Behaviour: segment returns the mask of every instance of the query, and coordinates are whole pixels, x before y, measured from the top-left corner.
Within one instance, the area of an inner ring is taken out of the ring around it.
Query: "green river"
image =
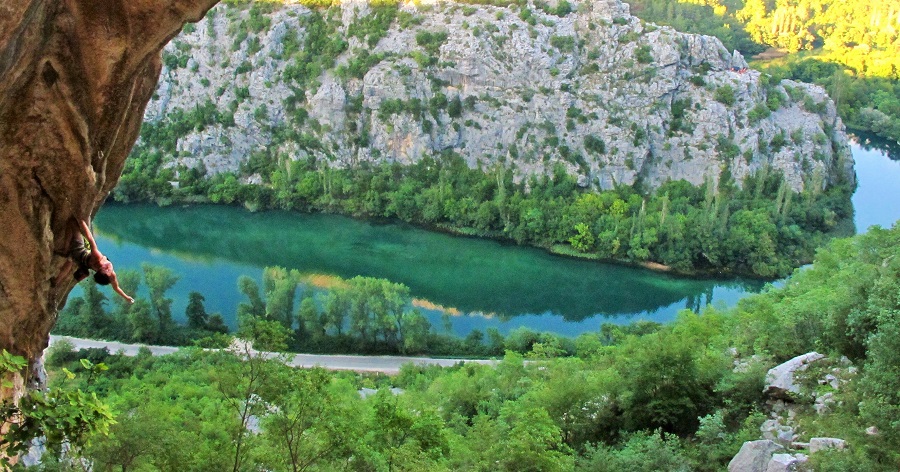
[[[626,323],[638,320],[669,321],[683,308],[699,309],[708,304],[731,305],[744,295],[761,290],[763,283],[744,279],[710,280],[676,277],[644,269],[555,256],[544,251],[487,240],[431,232],[403,224],[368,222],[332,215],[311,215],[276,211],[253,213],[239,208],[220,206],[159,207],[148,205],[105,205],[94,223],[101,249],[115,262],[117,270],[139,270],[143,262],[169,267],[182,278],[169,293],[176,318],[182,318],[190,290],[205,295],[208,312],[219,312],[234,327],[236,306],[243,298],[236,288],[239,275],[248,275],[260,281],[265,266],[281,266],[308,274],[310,282],[304,289],[313,290],[330,276],[349,278],[359,275],[383,278],[409,286],[416,305],[428,316],[435,328],[461,334],[494,326],[504,333],[520,326],[572,336],[597,329],[604,322]],[[894,176],[884,183],[890,187],[900,182],[900,165],[880,153],[865,152],[854,145],[861,188],[854,201],[870,187],[863,178],[867,166],[880,165],[876,174],[883,179],[887,168]],[[879,223],[888,227],[898,215],[892,209]],[[870,223],[857,205],[857,223]]]

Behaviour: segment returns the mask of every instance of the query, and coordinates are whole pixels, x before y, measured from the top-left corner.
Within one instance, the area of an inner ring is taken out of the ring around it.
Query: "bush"
[[[441,46],[446,40],[449,35],[445,32],[437,32],[433,33],[429,31],[421,31],[416,34],[415,38],[417,45],[423,48],[428,54],[433,56],[439,54],[439,50]]]
[[[771,111],[766,105],[762,103],[758,103],[747,115],[750,123],[756,123],[763,119],[767,118],[771,115]]]
[[[715,100],[728,106],[734,105],[736,101],[735,92],[733,88],[729,85],[724,85],[724,86],[717,88],[714,94]]]
[[[653,57],[651,51],[650,45],[644,45],[639,47],[636,51],[636,59],[639,63],[646,64],[653,62]]]
[[[571,36],[551,36],[550,41],[551,45],[556,48],[561,52],[565,53],[572,52],[575,48],[575,37]]]
[[[592,135],[586,135],[583,142],[585,150],[594,154],[606,154],[606,146],[605,142],[602,138],[596,137]]]

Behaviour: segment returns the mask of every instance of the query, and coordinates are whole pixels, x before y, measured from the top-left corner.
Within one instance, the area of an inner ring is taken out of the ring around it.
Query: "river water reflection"
[[[626,323],[640,319],[666,322],[684,308],[698,309],[710,303],[731,305],[744,295],[761,290],[763,283],[739,279],[723,281],[680,278],[636,268],[553,256],[544,251],[491,241],[429,232],[404,224],[380,224],[331,215],[308,215],[276,211],[252,213],[237,208],[216,206],[158,207],[146,205],[105,205],[95,223],[102,249],[116,264],[117,270],[138,270],[143,262],[169,267],[182,277],[169,294],[174,299],[173,314],[182,319],[190,290],[204,294],[208,311],[221,313],[233,327],[236,307],[242,300],[235,283],[241,274],[260,280],[264,266],[283,266],[309,275],[310,289],[325,276],[352,277],[358,275],[378,277],[406,284],[436,329],[464,334],[474,329],[497,328],[503,333],[520,326],[568,335],[595,330],[604,322]],[[880,201],[868,198],[870,163],[874,166],[878,182],[900,187],[900,165],[883,155],[854,146],[860,189],[856,198],[858,229],[874,222],[888,227],[899,211],[895,202],[885,202],[885,190],[877,190]]]

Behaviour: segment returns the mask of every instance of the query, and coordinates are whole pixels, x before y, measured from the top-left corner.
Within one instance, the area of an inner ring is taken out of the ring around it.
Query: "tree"
[[[93,337],[101,337],[107,334],[111,323],[111,318],[104,308],[104,303],[108,300],[106,296],[99,291],[96,283],[92,280],[88,279],[83,288],[83,295],[84,303],[80,305],[79,316],[81,320],[85,323],[86,334]]]
[[[159,329],[158,333],[159,337],[158,341],[164,343],[173,343],[172,335],[173,331],[173,322],[171,314],[171,305],[173,300],[165,296],[166,292],[173,287],[179,278],[174,272],[167,268],[143,263],[142,268],[144,273],[144,277],[150,293],[150,306],[152,311],[157,317]]]
[[[131,327],[130,339],[134,342],[147,343],[152,344],[159,343],[162,337],[159,328],[159,323],[153,319],[151,306],[144,299],[138,299],[130,310],[129,317],[129,323]]]
[[[203,330],[207,329],[209,318],[203,303],[205,299],[199,292],[193,291],[189,293],[189,301],[185,311],[185,313],[188,323],[188,328],[196,330]]]
[[[129,339],[134,329],[130,324],[131,312],[135,306],[121,297],[114,297],[113,301],[116,307],[112,315],[113,320],[111,329],[114,330],[113,337],[117,339]],[[141,275],[138,271],[132,270],[122,270],[117,275],[120,286],[125,293],[133,294],[137,295],[141,280]]]
[[[375,466],[389,471],[400,470],[433,470],[443,454],[447,453],[448,445],[443,428],[443,423],[437,415],[430,411],[412,411],[401,405],[398,399],[388,389],[380,389],[372,400],[373,413],[368,424],[368,433],[365,438],[366,444],[371,448],[372,454],[369,459]]]
[[[237,336],[245,341],[235,353],[242,362],[225,364],[227,368],[217,373],[217,384],[225,400],[237,414],[238,421],[233,427],[232,433],[234,442],[233,472],[241,471],[246,452],[244,447],[249,431],[250,417],[262,415],[267,409],[266,399],[279,388],[275,380],[286,359],[278,356],[271,358],[265,351],[283,352],[286,348],[286,343],[289,333],[279,322],[266,320],[251,316],[245,316],[240,320],[241,324]]]
[[[711,363],[702,362],[694,347],[689,344],[690,340],[659,332],[639,338],[634,338],[624,347],[622,372],[623,378],[622,384],[627,391],[624,395],[623,403],[626,429],[633,431],[660,428],[664,431],[679,434],[687,434],[696,430],[697,418],[710,412],[716,378],[700,367]]]
[[[266,318],[270,320],[275,320],[281,322],[288,329],[293,329],[293,309],[297,283],[297,274],[280,267],[265,267],[263,274],[263,283],[266,300]]]
[[[594,248],[595,241],[593,233],[588,225],[584,223],[578,223],[575,227],[576,235],[570,238],[569,241],[573,248],[580,252],[591,252]]]
[[[261,297],[259,291],[259,286],[254,280],[246,276],[241,276],[238,280],[238,288],[241,293],[248,297],[249,301],[240,303],[237,308],[237,315],[238,319],[249,316],[263,319],[266,315],[266,307],[265,303]]]
[[[482,450],[479,462],[493,465],[489,470],[511,471],[564,471],[573,469],[574,463],[570,450],[561,441],[561,432],[543,408],[529,405],[523,402],[509,401],[502,407],[496,423],[486,421],[484,417],[478,418],[482,428],[496,428],[488,437],[494,436],[492,441],[471,446],[477,450]]]
[[[316,369],[290,371],[284,387],[283,395],[273,402],[276,407],[271,409],[262,422],[265,438],[272,448],[264,459],[278,465],[272,469],[289,468],[295,472],[302,471],[347,455],[357,439],[358,433],[354,419],[358,413],[350,411],[354,404],[354,398],[337,396],[332,386],[332,375],[323,369]]]

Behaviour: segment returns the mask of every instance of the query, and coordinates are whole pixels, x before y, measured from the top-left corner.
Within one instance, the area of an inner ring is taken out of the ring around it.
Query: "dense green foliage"
[[[290,332],[286,345],[293,352],[371,354],[422,354],[477,357],[502,355],[506,350],[522,354],[530,352],[535,344],[544,344],[560,354],[574,355],[581,338],[571,339],[548,333],[538,333],[522,326],[505,336],[494,327],[483,332],[476,329],[463,338],[444,332],[425,318],[414,305],[408,287],[383,279],[357,277],[348,280],[332,277],[325,288],[314,288],[306,278],[294,270],[289,271],[279,267],[267,267],[264,271],[262,288],[251,278],[244,276],[237,281],[238,288],[247,299],[236,308],[239,321],[256,320],[277,323]],[[186,325],[174,322],[169,311],[162,319],[166,329],[159,329],[160,318],[152,316],[151,302],[138,295],[135,305],[117,302],[113,310],[106,309],[106,298],[92,281],[82,282],[82,295],[72,299],[60,315],[53,334],[161,345],[219,347],[229,345],[231,338],[220,314],[207,314],[203,303],[204,295],[191,291],[185,313]],[[156,284],[153,290],[166,307],[174,301],[165,296],[169,287]],[[164,275],[153,280],[174,279],[172,272],[162,267],[146,266],[151,272]],[[647,331],[659,326],[651,322],[640,322],[633,329]],[[611,324],[604,324],[601,330],[607,336],[618,328]],[[129,281],[137,275],[124,271]]]
[[[891,51],[899,40],[897,25],[898,5],[878,0],[816,0],[801,2],[790,0],[635,0],[630,3],[634,14],[645,20],[672,26],[681,31],[719,36],[727,47],[751,54],[761,52],[767,45],[793,52],[821,47],[833,51],[855,49],[868,51]],[[859,71],[879,76],[897,78],[896,57],[883,56]]]
[[[68,383],[76,376],[64,368],[65,380],[62,384],[51,389],[31,391],[15,402],[7,396],[0,404],[0,422],[3,426],[3,433],[0,437],[0,469],[7,470],[11,467],[10,458],[28,451],[34,440],[42,439],[49,453],[57,456],[68,454],[78,455],[94,437],[107,434],[110,426],[115,423],[110,410],[97,396],[95,392],[88,393]],[[0,389],[13,389],[13,382],[8,379],[9,374],[27,372],[27,361],[22,357],[12,355],[4,349],[0,353]],[[88,386],[96,376],[108,368],[102,363],[95,364],[86,359],[80,359],[79,367],[88,374],[85,382]]]
[[[111,366],[108,374],[81,388],[99,395],[119,414],[107,440],[96,441],[83,452],[96,469],[167,470],[177,464],[178,470],[504,470],[614,470],[721,470],[745,440],[757,439],[763,418],[763,375],[771,365],[812,349],[853,358],[859,369],[858,377],[834,392],[838,401],[827,415],[814,415],[812,405],[798,405],[802,437],[840,436],[853,445],[847,452],[812,454],[815,470],[895,470],[900,460],[900,432],[896,420],[900,404],[900,332],[900,228],[889,230],[874,228],[866,235],[833,242],[810,268],[798,271],[783,287],[746,299],[728,313],[709,308],[701,316],[685,310],[670,326],[612,328],[578,338],[574,356],[560,357],[561,351],[550,343],[534,343],[525,357],[511,353],[495,366],[465,365],[449,368],[406,367],[395,377],[330,374],[320,370],[296,370],[247,351],[237,354],[191,350],[163,358],[111,356],[103,351],[66,352],[57,348],[49,358],[50,367],[80,371],[79,356]],[[243,323],[241,335],[269,348],[283,347],[289,334],[279,321],[255,318]],[[865,428],[876,424],[881,434],[867,436]],[[736,357],[747,363],[745,368],[734,369]],[[380,388],[371,396],[360,388]],[[405,390],[392,396],[389,386]]]
[[[817,0],[801,2],[794,0],[633,0],[632,13],[647,21],[673,26],[680,31],[713,35],[717,37],[730,49],[736,49],[751,56],[760,53],[767,47],[774,47],[791,53],[786,58],[773,61],[762,60],[753,64],[778,78],[787,78],[822,85],[836,102],[839,114],[851,128],[871,133],[889,140],[900,141],[900,57],[897,53],[900,36],[899,6],[895,3],[872,0]]]
[[[113,310],[107,310],[106,305],[110,301],[91,278],[81,282],[82,296],[69,300],[61,312],[53,332],[57,334],[98,339],[113,339],[128,342],[181,346],[197,341],[212,345],[221,344],[221,335],[228,332],[221,314],[207,314],[203,305],[203,296],[196,292],[190,293],[190,300],[186,312],[187,326],[176,323],[173,319],[171,309],[172,299],[165,294],[178,281],[178,276],[165,267],[143,264],[144,281],[150,298],[137,297],[133,305],[115,295],[113,299]],[[118,275],[120,286],[128,293],[137,294],[141,283],[141,274],[134,271],[121,271]]]

